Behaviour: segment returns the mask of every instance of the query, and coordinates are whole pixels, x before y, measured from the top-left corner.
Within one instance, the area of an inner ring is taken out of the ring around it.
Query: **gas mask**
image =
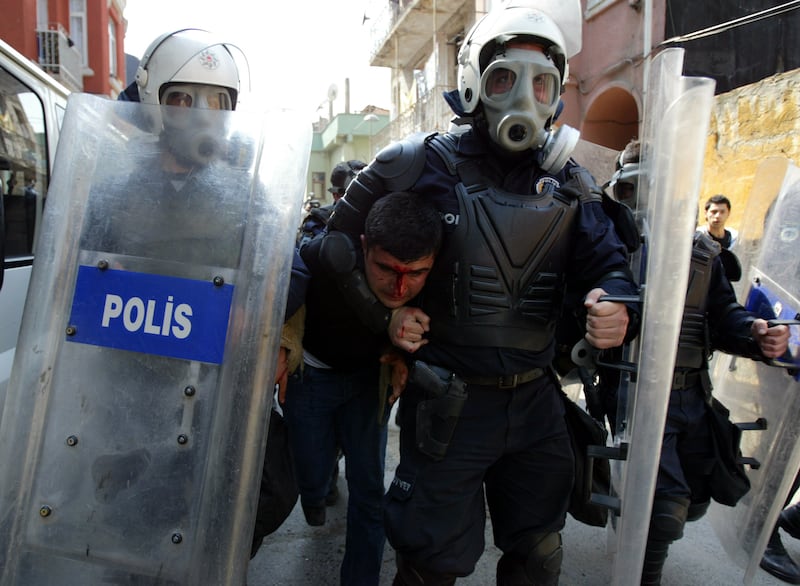
[[[551,59],[539,51],[516,48],[508,48],[488,65],[481,76],[480,97],[483,106],[489,134],[493,141],[507,151],[518,152],[530,149],[539,150],[539,163],[546,172],[556,172],[563,168],[577,143],[579,136],[578,131],[564,125],[555,131],[550,130],[550,124],[558,106],[561,85],[559,71]]]
[[[182,163],[190,165],[206,165],[222,155],[224,143],[218,138],[224,135],[225,116],[217,110],[233,110],[230,95],[226,89],[218,86],[201,84],[179,84],[168,84],[161,97],[163,124],[162,137],[171,153]]]
[[[540,148],[545,145],[548,124],[555,112],[559,100],[560,84],[558,68],[542,52],[511,48],[488,65],[481,77],[480,99],[483,105],[489,133],[493,141],[506,150],[517,151]]]

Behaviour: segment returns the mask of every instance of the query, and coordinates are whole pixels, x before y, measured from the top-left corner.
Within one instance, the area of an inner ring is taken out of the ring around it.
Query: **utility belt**
[[[534,368],[534,369],[513,375],[509,375],[485,377],[464,377],[463,379],[466,384],[480,386],[487,386],[496,387],[500,389],[513,389],[521,385],[539,378],[545,374],[545,369],[541,368]]]
[[[688,370],[676,370],[673,375],[671,390],[683,390],[692,388],[698,386],[702,388],[707,397],[710,397],[711,387],[710,379],[706,369],[690,369]]]

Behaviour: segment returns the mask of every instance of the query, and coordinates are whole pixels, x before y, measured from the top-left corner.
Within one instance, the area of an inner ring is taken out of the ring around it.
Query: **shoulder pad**
[[[425,142],[432,133],[415,133],[391,144],[382,149],[376,156],[370,167],[377,176],[381,179],[386,190],[391,191],[401,191],[411,189],[421,174],[424,167],[426,158],[425,151]]]

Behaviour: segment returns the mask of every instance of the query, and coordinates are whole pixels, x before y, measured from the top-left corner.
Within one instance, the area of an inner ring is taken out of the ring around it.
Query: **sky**
[[[369,10],[370,0],[292,0],[275,4],[253,2],[249,0],[128,0],[124,13],[127,24],[125,39],[125,52],[140,58],[152,40],[165,32],[187,27],[202,28],[213,32],[241,48],[249,64],[252,91],[263,97],[266,104],[292,108],[309,114],[312,120],[329,114],[327,97],[330,86],[336,85],[338,97],[334,104],[334,115],[345,111],[345,80],[350,79],[350,112],[359,112],[369,105],[390,109],[390,74],[387,68],[369,67],[369,20],[362,24],[365,13]],[[245,91],[247,83],[242,75]]]

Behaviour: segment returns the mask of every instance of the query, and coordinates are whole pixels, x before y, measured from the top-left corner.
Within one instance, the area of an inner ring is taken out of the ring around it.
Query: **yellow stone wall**
[[[745,211],[754,183],[753,179],[760,164],[773,156],[788,159],[800,167],[800,69],[796,69],[720,95],[716,96],[705,157],[698,221],[700,225],[705,223],[703,206],[708,197],[718,193],[724,194],[733,202],[728,226],[741,230]],[[762,171],[758,188],[777,190],[780,184],[776,176],[777,185],[768,185],[769,179],[775,173],[766,173]]]

